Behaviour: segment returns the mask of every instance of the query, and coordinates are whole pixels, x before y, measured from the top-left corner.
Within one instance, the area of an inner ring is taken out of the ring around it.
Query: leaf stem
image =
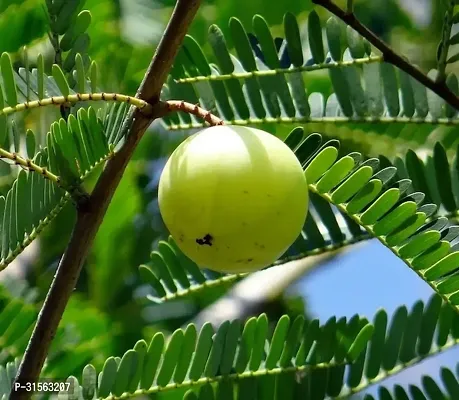
[[[38,173],[40,175],[58,185],[62,184],[58,176],[49,171],[48,171],[46,167],[42,167],[36,164],[32,160],[25,158],[21,157],[18,153],[11,153],[1,148],[0,149],[0,159],[7,159],[14,162],[15,164],[25,168],[29,171]]]
[[[21,157],[18,153],[11,153],[1,148],[0,149],[0,159],[7,159],[22,167],[30,172],[34,172],[40,175],[44,178],[49,180],[69,193],[74,201],[76,205],[84,203],[87,199],[88,195],[83,188],[82,189],[79,185],[75,186],[68,185],[58,176],[49,171],[46,167],[42,167],[36,164],[30,159]]]
[[[240,72],[234,72],[229,74],[213,75],[203,75],[176,79],[176,83],[192,83],[206,81],[221,81],[235,79],[246,79],[256,77],[264,77],[315,71],[325,69],[344,68],[375,63],[379,63],[383,61],[383,57],[372,55],[372,56],[345,61],[330,61],[316,64],[297,67],[282,68],[278,68],[263,70],[259,70]]]
[[[131,104],[145,113],[152,113],[152,106],[145,101],[138,98],[116,93],[105,93],[92,93],[74,94],[67,96],[56,96],[28,102],[20,103],[0,109],[0,115],[7,115],[33,108],[43,107],[53,105],[55,106],[60,105],[64,105],[70,103],[74,103],[90,101],[105,101],[122,102]]]
[[[28,399],[33,395],[23,390],[14,391],[15,383],[37,382],[51,343],[70,297],[73,291],[88,253],[115,191],[122,177],[128,163],[137,145],[148,127],[156,117],[154,110],[149,117],[136,109],[132,114],[132,123],[129,127],[124,145],[108,162],[87,202],[86,207],[77,209],[77,221],[67,248],[59,264],[55,276],[45,300],[15,379],[10,397],[11,400]],[[147,72],[143,80],[136,97],[149,102],[157,110],[161,90],[183,39],[200,5],[201,0],[178,0],[164,34],[157,48]]]
[[[311,0],[316,4],[321,6],[333,14],[355,30],[366,39],[381,52],[385,61],[392,64],[405,72],[421,83],[426,87],[435,93],[455,109],[459,110],[459,98],[448,88],[444,82],[437,82],[428,77],[424,72],[396,52],[380,39],[357,19],[354,13],[348,13],[340,8],[330,0]]]

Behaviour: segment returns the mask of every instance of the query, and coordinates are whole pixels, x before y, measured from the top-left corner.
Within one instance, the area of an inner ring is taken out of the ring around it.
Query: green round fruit
[[[235,273],[255,271],[267,266],[277,260],[290,246],[299,235],[304,224],[308,210],[308,188],[304,172],[295,155],[283,141],[268,133],[254,128],[223,125],[205,129],[191,136],[181,143],[168,160],[160,178],[158,199],[160,211],[165,224],[180,249],[199,266],[222,272]]]

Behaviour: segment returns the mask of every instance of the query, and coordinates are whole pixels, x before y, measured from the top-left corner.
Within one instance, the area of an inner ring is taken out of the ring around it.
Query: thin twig
[[[148,127],[156,117],[154,110],[148,117],[139,110],[135,110],[132,114],[132,122],[129,127],[124,145],[107,164],[98,181],[89,199],[86,207],[77,210],[77,220],[68,246],[59,264],[56,274],[39,315],[38,320],[27,347],[13,386],[17,383],[37,382],[41,370],[50,346],[69,299],[74,289],[85,260],[115,191],[122,177],[128,163],[137,145]],[[200,5],[201,0],[178,0],[173,13],[138,92],[137,97],[154,105],[158,104],[160,93],[182,41]],[[12,392],[10,396],[10,400],[29,399],[32,394],[20,389]]]
[[[311,0],[316,4],[322,6],[355,30],[366,39],[381,52],[385,61],[392,64],[405,72],[421,83],[444,100],[455,109],[459,110],[459,98],[448,88],[444,82],[436,82],[430,78],[421,70],[412,64],[403,57],[397,53],[360,22],[356,17],[354,13],[348,13],[340,8],[330,0]]]
[[[214,115],[210,112],[196,105],[182,101],[170,100],[166,101],[167,107],[168,112],[176,111],[180,111],[195,115],[201,118],[205,121],[212,125],[222,125],[225,123],[221,119]]]

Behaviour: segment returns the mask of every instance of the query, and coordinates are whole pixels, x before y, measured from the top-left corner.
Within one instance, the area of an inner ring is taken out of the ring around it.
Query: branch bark
[[[380,39],[357,19],[354,13],[349,13],[343,10],[330,0],[311,0],[316,4],[321,6],[333,14],[355,30],[375,47],[382,52],[384,61],[392,64],[405,72],[421,83],[440,97],[457,110],[459,110],[459,97],[454,94],[447,86],[444,81],[435,81],[430,78],[421,70],[412,64],[396,52]]]
[[[161,113],[159,99],[161,90],[183,39],[200,5],[201,0],[178,0],[164,34],[158,46],[145,76],[137,93],[137,97],[153,105],[153,110],[150,115],[146,115],[139,110],[131,111],[129,122],[124,125],[126,132],[126,142],[117,154],[108,162],[95,187],[91,194],[86,206],[77,210],[77,221],[67,248],[60,262],[55,276],[42,308],[12,388],[10,400],[29,399],[32,394],[20,389],[15,391],[15,383],[24,384],[30,382],[37,382],[51,343],[70,297],[80,274],[81,269],[115,191],[122,177],[126,167],[137,145],[151,122]]]

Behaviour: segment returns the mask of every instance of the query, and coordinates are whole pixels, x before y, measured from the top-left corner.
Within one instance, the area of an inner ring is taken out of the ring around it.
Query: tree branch
[[[405,72],[421,83],[426,87],[435,93],[455,109],[459,110],[459,98],[448,88],[444,82],[436,82],[430,78],[421,70],[412,64],[392,49],[359,21],[356,17],[354,13],[347,13],[330,0],[311,0],[316,4],[321,6],[333,14],[355,30],[375,47],[382,52],[384,61],[392,64]]]
[[[123,175],[125,169],[137,145],[146,129],[156,117],[161,89],[166,79],[180,45],[199,7],[201,0],[178,0],[169,23],[156,51],[136,97],[140,98],[152,104],[153,108],[151,115],[147,116],[138,110],[131,112],[131,124],[126,125],[127,129],[126,142],[117,154],[108,162],[97,183],[91,195],[85,208],[77,210],[77,221],[67,248],[60,262],[55,276],[42,308],[16,377],[15,382],[24,383],[37,381],[52,341],[69,299],[77,281],[84,262],[115,191]],[[29,399],[32,394],[21,390],[14,391],[14,382],[10,398],[11,400]]]

